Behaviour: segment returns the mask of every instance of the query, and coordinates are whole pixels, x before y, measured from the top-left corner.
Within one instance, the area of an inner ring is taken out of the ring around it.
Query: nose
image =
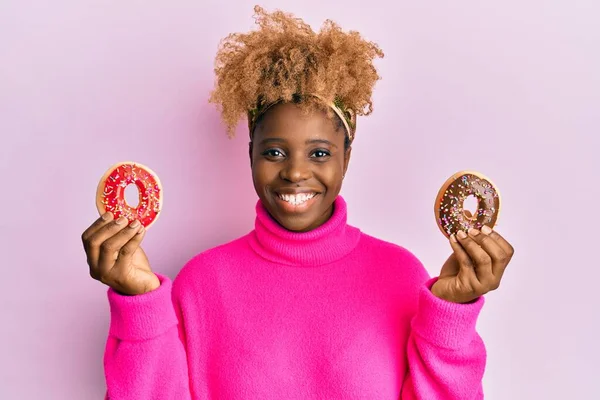
[[[310,163],[302,157],[289,157],[286,161],[281,170],[280,175],[281,179],[294,183],[304,181],[310,179],[312,175],[312,172],[310,168]]]

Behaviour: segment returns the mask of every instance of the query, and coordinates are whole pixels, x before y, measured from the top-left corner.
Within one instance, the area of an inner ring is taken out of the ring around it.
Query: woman
[[[82,235],[92,277],[107,284],[112,320],[104,359],[109,399],[461,399],[483,398],[481,381],[485,365],[485,347],[474,326],[483,302],[482,295],[496,288],[513,253],[512,246],[497,233],[488,228],[451,238],[452,253],[436,278],[430,279],[421,263],[406,249],[367,235],[347,224],[347,207],[339,193],[349,164],[357,117],[372,112],[371,91],[379,77],[371,61],[384,55],[375,44],[363,40],[357,32],[346,33],[329,20],[317,35],[302,21],[282,12],[269,14],[257,6],[258,31],[231,35],[224,41],[217,56],[217,84],[210,100],[220,105],[230,135],[242,115],[248,116],[250,137],[249,158],[257,197],[255,229],[245,236],[197,255],[182,269],[173,283],[165,276],[153,272],[140,245],[145,233],[138,221],[115,220],[109,212],[91,225]]]

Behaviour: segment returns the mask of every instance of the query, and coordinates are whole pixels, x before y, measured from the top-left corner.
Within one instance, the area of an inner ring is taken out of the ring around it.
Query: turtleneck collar
[[[360,230],[347,224],[347,205],[342,197],[338,196],[334,202],[332,215],[326,222],[316,229],[306,232],[296,232],[290,231],[281,226],[268,212],[260,200],[256,203],[256,212],[255,229],[250,236],[250,244],[257,254],[270,261],[291,266],[305,266],[309,267],[327,264],[340,259],[352,251],[356,246],[360,238]]]

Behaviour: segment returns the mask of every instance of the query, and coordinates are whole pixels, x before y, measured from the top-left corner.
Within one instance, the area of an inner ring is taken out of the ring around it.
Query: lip
[[[297,188],[295,189],[286,189],[274,190],[275,194],[280,195],[290,195],[305,194],[316,193],[317,195],[321,193],[317,190],[315,190],[307,188]]]

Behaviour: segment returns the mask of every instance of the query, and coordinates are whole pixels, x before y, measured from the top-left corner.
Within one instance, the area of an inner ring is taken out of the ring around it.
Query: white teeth
[[[307,194],[303,193],[302,194],[292,195],[280,194],[279,196],[281,199],[294,205],[298,205],[303,203],[314,197],[317,193],[311,193]]]

